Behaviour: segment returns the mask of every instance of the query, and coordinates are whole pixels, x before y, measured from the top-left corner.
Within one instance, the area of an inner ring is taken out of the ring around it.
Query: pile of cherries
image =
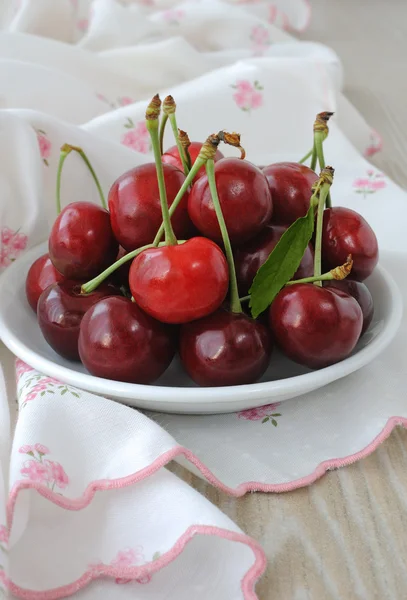
[[[176,138],[178,144],[163,153],[162,140],[167,119],[177,134],[174,100],[166,97],[160,122],[161,102],[156,95],[147,109],[146,122],[153,145],[155,162],[135,167],[118,178],[109,191],[107,208],[74,198],[58,215],[49,236],[49,252],[33,263],[26,278],[26,294],[47,343],[67,360],[81,361],[92,375],[109,379],[142,384],[152,383],[164,373],[178,351],[182,365],[193,381],[202,386],[240,385],[256,382],[268,368],[274,342],[291,359],[310,368],[322,368],[348,357],[369,325],[373,315],[373,300],[363,281],[372,273],[379,258],[375,233],[361,215],[345,207],[323,207],[329,188],[323,163],[321,177],[314,172],[316,159],[321,159],[320,129],[314,127],[313,169],[299,163],[277,163],[261,168],[245,160],[239,134],[220,133],[210,136],[205,143],[190,142],[183,131]],[[285,232],[309,212],[315,203],[316,234],[287,274],[287,280],[266,310],[259,315],[249,314],[250,295],[260,268],[273,259]],[[56,201],[60,210],[60,181],[63,162],[71,151],[78,151],[90,167],[82,149],[66,145],[62,149]],[[241,158],[225,158],[218,148],[221,141],[241,149]],[[91,170],[105,206],[105,202],[95,172]]]

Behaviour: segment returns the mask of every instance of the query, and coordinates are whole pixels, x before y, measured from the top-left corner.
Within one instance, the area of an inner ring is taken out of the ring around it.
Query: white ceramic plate
[[[232,412],[296,397],[324,386],[357,370],[369,363],[385,349],[397,332],[402,314],[402,302],[401,295],[395,282],[380,265],[366,282],[374,298],[375,314],[373,322],[368,332],[362,338],[351,356],[339,363],[317,371],[312,371],[294,363],[275,351],[269,368],[259,383],[248,385],[225,387],[199,388],[190,380],[176,360],[155,385],[141,385],[118,382],[99,378],[89,375],[82,365],[64,360],[47,345],[36,322],[36,318],[25,297],[25,282],[27,271],[34,260],[48,250],[46,242],[30,251],[8,268],[0,278],[0,338],[13,353],[36,369],[63,382],[119,401],[132,406],[165,412],[186,413],[211,413]]]

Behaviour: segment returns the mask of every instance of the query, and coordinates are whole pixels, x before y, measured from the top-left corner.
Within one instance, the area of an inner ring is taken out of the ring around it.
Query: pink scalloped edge
[[[401,425],[407,429],[407,418],[399,416],[389,418],[383,430],[363,449],[346,457],[326,460],[319,464],[312,473],[304,477],[283,484],[266,484],[258,482],[245,482],[234,488],[225,485],[189,450],[181,446],[176,446],[161,455],[151,464],[136,473],[119,479],[93,481],[80,498],[70,499],[58,495],[37,483],[26,481],[19,481],[12,487],[7,505],[7,518],[9,531],[11,530],[17,496],[22,489],[33,489],[60,507],[69,510],[80,510],[89,505],[96,492],[111,489],[119,489],[134,484],[151,475],[177,457],[182,455],[193,464],[212,485],[235,497],[239,497],[250,491],[273,492],[279,493],[289,491],[312,484],[329,470],[349,465],[371,454],[381,443],[387,439],[396,426]],[[129,567],[121,569],[109,566],[100,567],[97,572],[89,570],[81,578],[69,585],[44,592],[39,592],[20,588],[12,582],[8,582],[8,586],[14,595],[25,600],[56,600],[71,594],[85,586],[94,579],[102,576],[123,577],[134,579],[156,572],[176,559],[195,534],[216,535],[222,538],[247,544],[252,549],[256,560],[241,581],[241,587],[245,600],[258,600],[254,588],[255,583],[265,570],[266,562],[264,551],[258,543],[247,535],[215,527],[195,525],[189,528],[169,551],[152,563],[155,567]]]
[[[259,544],[247,535],[217,527],[211,526],[194,525],[188,528],[170,550],[154,561],[143,566],[123,567],[114,567],[107,565],[98,566],[97,570],[89,569],[77,580],[71,584],[45,591],[34,591],[21,588],[12,582],[8,582],[7,586],[13,595],[24,600],[57,600],[74,594],[96,579],[103,577],[118,578],[124,578],[133,580],[153,574],[168,565],[178,557],[195,535],[207,535],[216,536],[234,542],[246,544],[253,552],[255,558],[254,562],[241,580],[241,588],[245,600],[259,600],[255,590],[255,584],[263,573],[266,567],[266,558],[263,550]]]

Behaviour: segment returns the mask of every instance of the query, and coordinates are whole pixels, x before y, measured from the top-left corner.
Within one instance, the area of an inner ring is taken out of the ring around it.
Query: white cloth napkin
[[[19,598],[54,599],[74,594],[78,598],[256,599],[254,584],[266,566],[262,548],[194,490],[163,468],[173,458],[236,497],[249,490],[284,491],[312,482],[328,468],[344,465],[372,451],[397,423],[407,424],[407,405],[404,390],[406,320],[387,354],[362,371],[315,393],[281,404],[230,415],[192,416],[145,414],[57,382],[17,361],[17,391],[14,387],[14,357],[2,346],[0,353],[0,457],[0,587]],[[83,147],[95,168],[105,192],[120,173],[152,158],[144,120],[145,105],[154,93],[172,93],[178,104],[178,122],[195,140],[204,140],[209,133],[223,128],[240,132],[249,160],[261,164],[285,159],[298,160],[310,147],[314,116],[323,109],[336,111],[325,146],[327,159],[337,168],[332,200],[360,211],[377,231],[384,265],[397,276],[406,265],[407,240],[403,230],[407,215],[406,193],[363,159],[380,149],[380,138],[341,94],[342,71],[335,53],[320,44],[297,42],[286,31],[306,27],[310,10],[309,3],[301,0],[247,1],[206,0],[177,3],[172,0],[117,1],[111,0],[27,0],[1,3],[0,77],[6,83],[0,94],[0,273],[29,248],[45,240],[55,216],[55,178],[60,146],[66,142]],[[69,156],[63,175],[63,204],[82,199],[99,202],[93,182],[77,156]],[[10,408],[13,422],[16,396],[20,409],[13,437],[10,430]],[[388,219],[389,205],[400,218]],[[164,145],[174,144],[169,132]]]

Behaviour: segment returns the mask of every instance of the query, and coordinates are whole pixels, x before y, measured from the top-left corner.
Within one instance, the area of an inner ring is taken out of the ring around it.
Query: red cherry
[[[62,281],[64,278],[55,268],[50,259],[48,253],[35,260],[28,271],[26,279],[26,296],[29,304],[35,313],[37,309],[38,300],[41,294],[46,288],[54,283]]]
[[[171,362],[176,350],[175,333],[173,328],[157,321],[142,311],[134,302],[122,297],[112,297],[101,300],[92,306],[86,313],[81,322],[79,340],[79,351],[82,362],[88,371],[93,375],[104,378],[132,383],[147,384],[156,380],[167,368]]]
[[[303,216],[307,213],[312,193],[312,185],[318,178],[317,174],[307,167],[298,163],[290,162],[281,162],[264,167],[263,171],[267,179],[273,201],[273,223],[280,224],[290,225],[298,218]]]
[[[287,356],[296,362],[314,369],[324,367],[345,359],[353,350],[360,336],[363,323],[363,317],[361,308],[355,299],[339,289],[318,287],[312,284],[295,284],[286,287],[276,296],[269,310],[269,322],[276,341]]]
[[[179,170],[183,171],[183,167],[181,159],[179,155],[178,149],[176,145],[168,149],[162,156],[162,163],[170,164],[178,168]],[[200,142],[192,142],[188,150],[191,158],[191,163],[194,163],[199,154],[203,144]],[[197,174],[194,179],[194,181],[206,174],[205,173],[205,166],[203,165],[199,170]],[[225,157],[218,149],[215,154],[214,161],[216,162]]]
[[[353,265],[350,278],[362,281],[372,273],[378,261],[378,243],[375,233],[365,219],[358,213],[350,209],[342,207],[334,207],[324,211],[322,238],[322,252],[323,270],[327,271],[345,262],[350,253],[353,259]]]
[[[268,225],[257,237],[236,250],[235,255],[235,264],[240,294],[245,295],[247,294],[258,270],[265,262],[288,227],[273,225]],[[314,254],[311,244],[306,249],[302,260],[298,269],[292,279],[299,279],[313,276],[314,268]]]
[[[203,317],[215,311],[224,300],[228,289],[228,269],[225,257],[220,249],[213,241],[200,237],[195,237],[182,244],[149,249],[144,251],[135,258],[130,269],[129,282],[132,295],[139,306],[146,312],[158,320],[167,323],[183,323]]]
[[[214,313],[197,321],[183,325],[180,334],[180,355],[183,365],[190,376],[196,383],[202,386],[219,386],[248,384],[257,381],[265,372],[269,363],[272,347],[270,335],[265,326],[243,314],[239,314],[220,309]]]
[[[363,335],[370,325],[372,321],[374,313],[374,305],[372,296],[368,288],[364,283],[347,278],[341,281],[332,280],[324,283],[325,287],[331,288],[333,287],[341,290],[355,298],[361,308],[363,316],[363,325],[361,335]]]
[[[215,175],[218,194],[231,243],[237,245],[245,242],[260,232],[270,220],[273,209],[273,203],[266,179],[261,170],[251,163],[247,161],[234,158],[225,158],[215,164]],[[203,235],[219,243],[223,242],[208,182],[207,176],[202,176],[191,189],[188,204],[188,209],[191,220]]]
[[[118,244],[113,234],[108,211],[94,204],[87,202],[74,202],[65,207],[54,222],[49,239],[49,255],[55,268],[68,279],[78,279],[87,280],[97,275],[111,264],[115,260],[118,250]]]
[[[120,176],[114,183],[109,193],[108,202],[114,234],[121,244],[128,252],[152,242],[162,222],[162,215],[155,163],[148,163],[136,167]],[[165,183],[168,205],[171,205],[186,178],[181,171],[172,165],[163,165]],[[171,220],[176,236],[181,239],[187,239],[191,226],[187,210],[188,191],[182,199]]]
[[[94,304],[106,296],[118,294],[117,290],[109,284],[103,284],[90,294],[81,295],[81,283],[71,280],[67,280],[52,285],[43,291],[38,301],[37,316],[40,328],[48,344],[60,355],[69,360],[80,360],[78,350],[78,343],[80,324],[84,314]]]

